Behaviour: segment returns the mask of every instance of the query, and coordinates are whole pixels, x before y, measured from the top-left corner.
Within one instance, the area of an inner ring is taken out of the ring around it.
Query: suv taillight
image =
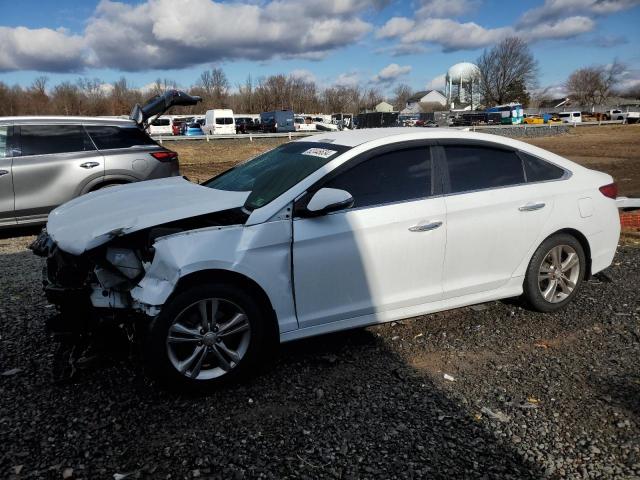
[[[168,162],[173,161],[178,159],[178,155],[176,152],[170,151],[160,151],[158,152],[152,152],[151,155],[156,159],[162,162]]]
[[[610,183],[612,184],[605,185],[600,187],[599,189],[602,194],[607,197],[615,200],[618,194],[618,189],[616,183]]]

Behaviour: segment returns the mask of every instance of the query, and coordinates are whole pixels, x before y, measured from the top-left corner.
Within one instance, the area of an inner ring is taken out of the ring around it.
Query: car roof
[[[134,122],[128,118],[116,117],[94,117],[72,116],[15,116],[13,117],[0,117],[0,123],[38,124],[42,123],[71,124],[86,123],[107,125],[130,126],[136,126]]]
[[[422,139],[435,140],[448,138],[463,139],[472,139],[488,141],[507,144],[501,136],[477,133],[464,130],[447,128],[429,129],[418,129],[410,127],[389,127],[387,128],[373,128],[327,132],[296,140],[296,141],[326,143],[332,143],[349,147],[353,147],[367,143],[387,138],[392,141],[415,140]],[[393,138],[400,136],[404,138]]]
[[[496,144],[530,153],[569,169],[573,170],[585,168],[565,158],[536,146],[514,139],[495,134],[473,132],[466,129],[440,128],[390,127],[388,128],[377,128],[348,130],[322,133],[315,135],[301,138],[294,141],[301,142],[329,143],[351,147],[363,146],[366,150],[367,144],[373,144],[372,148],[389,143],[417,140],[465,140],[478,141]]]

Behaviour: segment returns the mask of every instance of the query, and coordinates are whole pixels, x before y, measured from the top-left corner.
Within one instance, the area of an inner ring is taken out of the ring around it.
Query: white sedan
[[[583,280],[611,264],[621,230],[615,200],[617,190],[610,175],[593,171],[537,147],[497,136],[444,129],[425,131],[391,128],[326,133],[285,144],[198,185],[177,177],[110,188],[78,198],[52,211],[47,228],[31,248],[48,259],[45,290],[50,301],[59,306],[70,330],[77,326],[78,310],[82,304],[91,318],[136,323],[143,327],[147,371],[170,388],[211,387],[252,370],[272,344],[520,295],[534,309],[547,313],[563,307],[575,297]]]

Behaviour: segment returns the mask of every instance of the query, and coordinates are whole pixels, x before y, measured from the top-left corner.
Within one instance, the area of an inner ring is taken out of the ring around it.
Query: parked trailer
[[[510,103],[508,104],[495,106],[490,108],[485,111],[488,113],[500,113],[501,117],[501,124],[514,125],[523,123],[524,117],[524,110],[522,104],[516,103]]]
[[[357,128],[376,128],[393,127],[398,125],[398,112],[370,112],[357,115]]]
[[[262,112],[260,115],[260,120],[262,127],[262,131],[267,133],[295,132],[294,113],[290,110],[278,110],[280,111]]]

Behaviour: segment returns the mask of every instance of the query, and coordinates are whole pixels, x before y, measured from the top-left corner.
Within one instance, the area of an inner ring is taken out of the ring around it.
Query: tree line
[[[297,112],[315,113],[320,112],[356,112],[372,108],[385,98],[377,87],[345,86],[335,86],[320,88],[315,81],[291,75],[277,74],[253,80],[251,76],[233,89],[224,71],[219,68],[212,68],[201,73],[195,84],[186,90],[189,94],[201,96],[204,101],[196,106],[174,108],[171,113],[182,114],[193,114],[216,108],[231,108],[236,112],[253,113],[281,109],[291,109]],[[176,82],[169,79],[159,79],[144,92],[135,87],[124,77],[111,84],[105,84],[99,79],[79,78],[76,82],[65,81],[49,87],[49,79],[45,76],[39,76],[27,87],[16,85],[10,86],[0,81],[0,116],[35,115],[80,115],[84,116],[117,115],[128,115],[134,103],[141,103],[171,88],[177,88]]]
[[[278,74],[254,79],[249,75],[244,82],[233,87],[221,67],[203,71],[187,92],[202,97],[204,101],[196,106],[176,108],[173,113],[193,114],[216,108],[232,108],[235,112],[252,113],[281,109],[291,109],[296,112],[314,113],[357,112],[372,108],[383,100],[390,101],[396,110],[402,110],[414,92],[408,84],[400,83],[387,99],[378,86],[336,85],[323,88],[313,80],[299,76]],[[80,78],[75,82],[65,81],[49,87],[49,78],[40,75],[27,87],[0,82],[0,116],[35,115],[127,115],[135,103],[140,103],[171,88],[176,88],[176,82],[169,79],[159,79],[144,92],[135,87],[124,77],[111,84],[105,84],[100,79]],[[537,84],[538,64],[526,42],[517,37],[509,37],[483,52],[476,62],[479,69],[477,82],[482,104],[488,106],[516,101],[528,106],[534,106],[543,100],[549,100],[544,93],[532,94]],[[640,99],[640,85],[625,92],[619,92],[615,87],[627,67],[615,60],[608,66],[597,65],[581,68],[571,73],[564,85],[571,98],[581,105],[602,105],[613,95],[625,95]],[[424,105],[423,111],[438,109],[440,105]]]

